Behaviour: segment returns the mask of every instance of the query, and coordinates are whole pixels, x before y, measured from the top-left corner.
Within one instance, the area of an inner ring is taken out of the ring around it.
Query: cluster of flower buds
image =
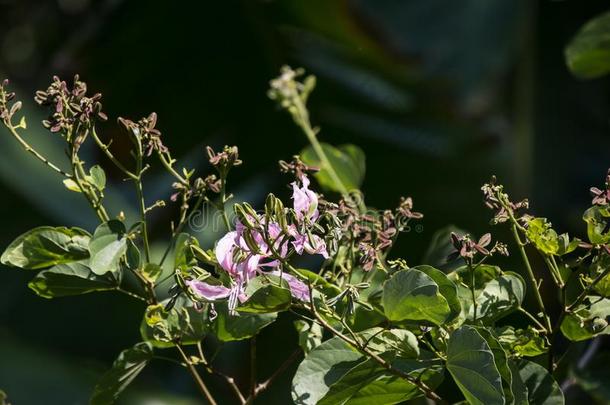
[[[204,178],[198,177],[189,185],[179,182],[173,182],[172,187],[175,191],[170,197],[171,201],[177,201],[180,195],[184,195],[186,200],[199,196],[208,191],[212,191],[214,193],[219,193],[221,190],[221,181],[216,175],[210,174]]]
[[[510,201],[509,196],[503,190],[503,186],[498,184],[495,176],[492,176],[490,182],[485,184],[481,187],[484,197],[485,205],[489,208],[495,210],[496,212],[491,222],[495,224],[503,223],[509,220],[511,215],[515,215],[515,212],[521,209],[529,209],[529,203],[527,199],[517,202]]]
[[[605,189],[601,190],[596,187],[591,187],[590,192],[593,198],[592,203],[594,205],[603,206],[607,206],[610,202],[610,171],[609,169],[605,182]]]
[[[22,106],[21,100],[11,104],[15,97],[15,92],[8,92],[7,89],[9,83],[8,79],[4,79],[0,85],[0,119],[4,122],[8,124],[11,120],[14,114],[20,110]]]
[[[401,197],[399,205],[394,211],[388,210],[381,212],[373,212],[361,213],[354,203],[354,199],[360,196],[354,196],[348,200],[342,200],[337,204],[328,204],[326,211],[333,214],[341,225],[341,235],[345,242],[353,241],[359,252],[359,261],[365,271],[369,271],[373,269],[380,259],[394,243],[399,233],[409,231],[409,221],[423,218],[423,214],[413,211],[413,200],[409,197]]]
[[[467,261],[472,261],[477,254],[484,256],[491,256],[496,253],[501,255],[508,256],[509,253],[506,245],[500,242],[496,242],[492,249],[487,249],[491,242],[491,234],[489,233],[484,234],[478,241],[472,239],[468,234],[460,236],[452,232],[451,235],[451,242],[455,249],[455,251],[448,256],[448,261],[452,261],[458,257],[460,257]]]
[[[320,170],[318,167],[308,166],[302,161],[298,155],[294,155],[292,161],[288,162],[281,160],[279,161],[280,171],[283,173],[290,173],[294,175],[300,181],[303,177],[305,175],[317,172]]]
[[[53,77],[53,81],[49,87],[43,91],[36,91],[35,100],[39,105],[49,107],[51,111],[49,118],[43,121],[43,125],[52,132],[64,134],[69,142],[68,136],[76,137],[80,131],[83,131],[93,126],[95,121],[107,121],[107,116],[102,111],[101,94],[97,93],[90,97],[87,96],[87,87],[86,83],[79,80],[79,76],[75,75],[72,89],[68,88],[66,82],[61,80],[56,76]]]
[[[242,164],[242,162],[239,158],[239,152],[237,146],[226,146],[226,144],[221,152],[215,152],[209,145],[206,149],[209,159],[210,164],[222,175],[220,176],[226,176],[229,170],[234,167]]]
[[[153,112],[147,117],[145,117],[136,122],[120,117],[118,119],[119,124],[132,136],[134,137],[135,143],[141,145],[142,151],[146,156],[150,156],[155,151],[163,153],[167,153],[168,151],[167,147],[163,145],[161,138],[161,132],[156,128],[157,120],[157,114]]]
[[[278,102],[281,107],[288,110],[292,114],[295,119],[299,119],[300,115],[305,113],[302,108],[307,102],[308,97],[315,87],[315,76],[306,76],[302,82],[297,79],[305,74],[303,69],[298,69],[294,70],[288,66],[281,67],[281,75],[270,81],[270,89],[268,93],[269,98]]]

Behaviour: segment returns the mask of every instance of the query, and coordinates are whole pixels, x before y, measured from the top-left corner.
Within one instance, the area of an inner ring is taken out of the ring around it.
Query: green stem
[[[312,128],[308,112],[304,104],[299,100],[295,101],[298,112],[295,121],[300,128],[302,129],[320,161],[324,169],[326,169],[334,183],[338,186],[340,192],[345,199],[349,201],[354,202],[347,188],[343,183],[330,162],[317,138],[316,131]],[[360,198],[356,202],[361,212],[366,211],[366,207]]]
[[[546,312],[543,300],[538,287],[539,287],[527,255],[524,248],[524,245],[521,240],[517,230],[516,221],[511,213],[511,219],[513,222],[511,226],[512,233],[527,271],[532,290],[536,299],[540,311],[543,318],[546,332],[551,334],[552,328],[549,317]]]
[[[476,299],[475,278],[475,268],[473,268],[472,264],[472,260],[468,260],[468,262],[467,263],[471,278],[470,289],[471,293],[471,297],[473,305],[473,323],[476,323],[477,319],[477,304]]]
[[[102,142],[97,133],[94,126],[91,131],[91,135],[98,146],[103,152],[112,162],[115,166],[131,179],[136,181],[138,180],[138,176],[127,169],[112,153],[109,149],[109,145],[107,145],[103,142]]]
[[[45,157],[38,152],[23,139],[18,133],[13,125],[9,122],[4,121],[5,125],[9,130],[15,139],[19,142],[26,152],[28,152],[44,164],[46,165],[59,174],[67,178],[72,178],[73,176],[61,169],[57,166],[51,162]]]

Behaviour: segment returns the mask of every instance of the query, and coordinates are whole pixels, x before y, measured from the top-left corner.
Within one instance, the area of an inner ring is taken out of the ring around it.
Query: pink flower
[[[288,283],[291,293],[294,298],[304,302],[310,302],[310,290],[308,286],[303,282],[297,278],[289,274],[285,273],[276,270],[270,273],[271,274],[280,277]]]
[[[326,259],[330,258],[329,257],[326,247],[326,243],[323,239],[316,235],[311,235],[295,233],[294,237],[294,241],[292,241],[292,245],[293,245],[297,254],[302,255],[304,251],[309,254],[318,254],[322,255]]]
[[[209,301],[213,301],[229,297],[231,290],[228,288],[221,285],[212,285],[202,281],[193,279],[195,280],[187,280],[186,283],[193,293],[199,297]]]
[[[293,207],[299,220],[307,218],[314,221],[318,218],[318,198],[317,194],[308,188],[310,183],[309,178],[304,174],[301,179],[302,187],[298,187],[297,181],[292,183],[293,191]]]

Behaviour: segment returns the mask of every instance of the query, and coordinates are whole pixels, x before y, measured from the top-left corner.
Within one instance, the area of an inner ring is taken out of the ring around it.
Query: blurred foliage
[[[206,167],[202,145],[238,144],[245,163],[232,179],[238,199],[262,202],[264,189],[287,195],[275,163],[300,151],[307,143],[283,114],[277,114],[265,95],[268,81],[283,63],[300,64],[319,77],[318,93],[311,99],[312,115],[322,127],[321,139],[336,144],[355,143],[367,154],[367,175],[363,188],[371,205],[394,206],[399,196],[387,192],[389,184],[413,196],[418,207],[425,207],[425,220],[396,252],[418,264],[435,232],[448,221],[479,235],[486,231],[487,216],[480,201],[479,187],[493,172],[507,179],[519,192],[516,197],[531,196],[533,211],[543,211],[558,228],[582,237],[576,226],[589,196],[570,192],[594,183],[608,165],[608,77],[586,82],[574,80],[565,65],[563,49],[585,23],[608,9],[606,1],[535,1],[365,0],[253,0],[182,3],[155,1],[142,3],[119,0],[1,0],[0,5],[0,77],[10,77],[24,95],[47,83],[51,74],[70,75],[79,71],[95,91],[103,91],[111,121],[102,130],[122,145],[114,120],[118,115],[138,118],[156,110],[167,143],[197,166]],[[125,341],[138,342],[138,313],[127,300],[105,298],[104,294],[43,302],[25,288],[31,274],[2,271],[0,275],[0,384],[13,403],[84,403],[95,379],[113,360]],[[0,136],[3,219],[3,247],[16,235],[41,223],[67,223],[92,230],[93,219],[80,199],[37,162],[21,152],[10,136]],[[156,389],[187,397],[194,389],[180,368],[159,375],[153,364],[124,403],[144,403],[153,395],[158,403],[179,404],[189,400],[156,395]],[[284,315],[259,338],[260,356],[269,358],[260,373],[269,372],[293,347],[280,346],[270,336],[293,321]],[[52,158],[63,155],[61,147],[41,131],[30,141]],[[237,343],[221,357],[227,368],[247,378],[239,363],[243,348]],[[158,199],[169,199],[169,178],[160,174],[146,186]],[[605,43],[578,35],[570,47],[593,46],[604,52]],[[281,405],[290,400],[271,388],[260,400]],[[123,208],[133,197],[126,187],[122,193],[106,197]],[[167,230],[169,217],[158,211],[156,228]],[[198,236],[207,248],[215,238],[206,231]],[[107,181],[121,185],[120,174],[109,172]],[[36,200],[38,193],[62,197]],[[26,114],[33,118],[32,102],[26,104]],[[112,319],[117,328],[109,330],[104,326]],[[283,341],[297,342],[296,335]]]

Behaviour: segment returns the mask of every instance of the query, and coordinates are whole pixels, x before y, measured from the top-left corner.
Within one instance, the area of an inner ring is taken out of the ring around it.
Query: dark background
[[[203,145],[237,144],[245,164],[230,177],[230,189],[259,207],[269,190],[285,197],[288,179],[278,173],[277,160],[288,159],[307,144],[303,135],[266,96],[268,82],[284,63],[303,67],[318,76],[318,86],[310,102],[313,121],[322,127],[321,140],[334,144],[355,143],[366,151],[367,176],[363,188],[369,206],[394,207],[401,195],[413,196],[416,209],[425,213],[422,230],[403,237],[395,253],[416,265],[435,231],[450,223],[479,235],[489,230],[490,213],[483,207],[479,187],[496,173],[516,198],[529,196],[533,213],[548,217],[557,229],[583,237],[582,213],[589,202],[588,187],[602,184],[609,164],[608,79],[579,81],[570,75],[564,63],[563,48],[584,22],[609,8],[606,1],[453,0],[266,0],[186,1],[0,0],[0,77],[9,77],[24,103],[29,120],[28,140],[56,161],[62,161],[62,146],[36,123],[44,117],[31,98],[34,90],[46,88],[53,73],[67,79],[76,73],[104,96],[104,108],[111,118],[100,130],[121,145],[116,116],[136,119],[156,110],[165,143],[189,165],[207,171]],[[110,292],[48,301],[34,295],[26,286],[33,273],[5,268],[0,269],[0,384],[14,404],[85,404],[97,377],[108,367],[119,351],[138,342],[142,306]],[[78,225],[92,230],[96,220],[82,200],[62,187],[60,180],[22,151],[4,129],[0,137],[1,247],[19,234],[37,225]],[[123,404],[197,404],[195,388],[185,370],[155,361],[125,394]],[[266,376],[295,348],[290,316],[282,315],[278,324],[264,330],[259,340],[260,376]],[[226,345],[219,359],[222,368],[247,382],[247,353],[241,344]],[[135,200],[117,172],[108,171],[117,190],[109,196],[111,213],[134,212]],[[147,180],[148,200],[169,199],[171,179],[154,170]],[[291,370],[259,403],[288,404]],[[155,218],[154,235],[161,250],[173,206]],[[209,247],[215,234],[206,231],[197,235]],[[213,380],[213,389],[230,404],[229,395]],[[86,155],[89,163],[101,158],[93,148]],[[511,268],[521,272],[518,261]],[[499,228],[496,236],[507,239]]]

